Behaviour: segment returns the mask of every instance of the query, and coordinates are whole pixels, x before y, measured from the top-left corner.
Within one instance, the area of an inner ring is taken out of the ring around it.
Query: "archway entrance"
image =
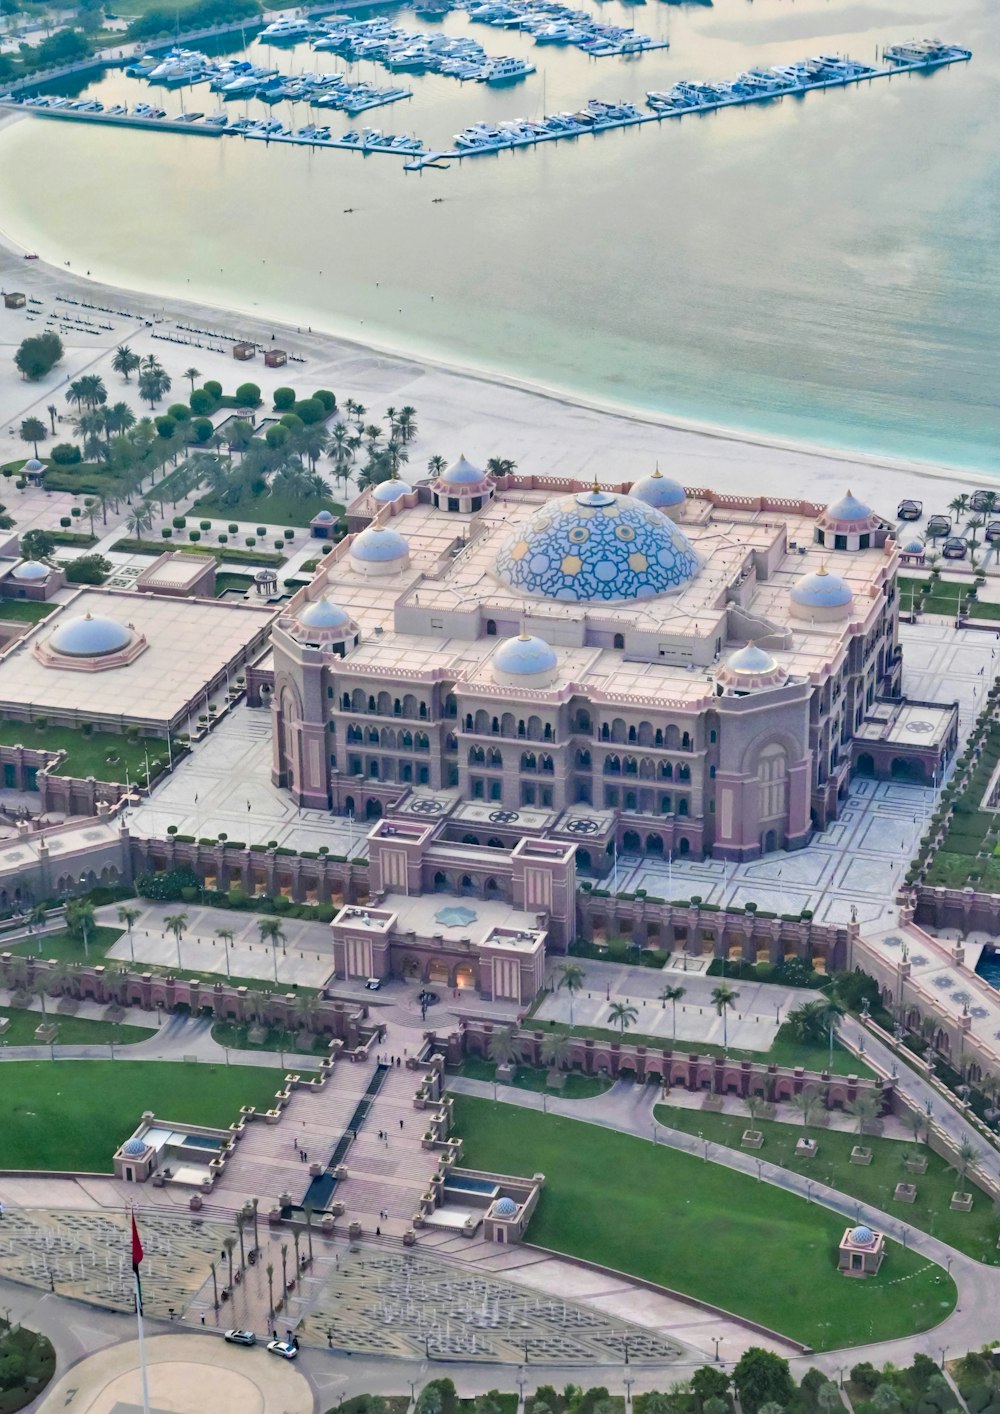
[[[428,965],[427,976],[428,982],[444,986],[450,985],[449,978],[450,975],[448,963],[440,961],[433,961]]]
[[[922,785],[926,784],[926,771],[923,763],[918,760],[902,758],[894,758],[891,764],[890,773],[891,780]]]
[[[874,761],[871,753],[862,753],[857,756],[854,765],[854,774],[869,779],[874,778],[875,772]]]
[[[383,813],[381,802],[375,799],[371,798],[367,801],[366,808],[366,818],[372,820],[381,818]]]
[[[474,971],[471,965],[465,964],[461,964],[456,968],[455,975],[455,986],[461,989],[474,989],[476,985]]]

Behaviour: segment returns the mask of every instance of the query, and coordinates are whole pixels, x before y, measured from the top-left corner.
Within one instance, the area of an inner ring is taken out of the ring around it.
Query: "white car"
[[[226,1331],[224,1336],[225,1342],[246,1346],[252,1346],[256,1344],[256,1336],[253,1332],[242,1329],[232,1329]]]
[[[285,1340],[273,1340],[267,1343],[267,1351],[288,1360],[294,1360],[298,1354],[298,1345],[292,1342]]]
[[[382,984],[380,978],[368,978],[365,983],[365,990],[376,991],[380,990]]]

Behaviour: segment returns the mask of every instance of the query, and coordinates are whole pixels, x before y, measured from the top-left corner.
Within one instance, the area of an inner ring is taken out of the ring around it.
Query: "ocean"
[[[530,36],[471,23],[462,11],[435,22],[407,11],[384,10],[410,28],[472,34],[492,53],[530,55],[539,72],[505,89],[355,65],[359,77],[413,88],[413,99],[356,118],[282,103],[272,111],[285,122],[412,132],[439,148],[469,122],[574,110],[591,97],[635,100],[681,79],[726,79],[747,67],[836,52],[873,63],[883,44],[930,35],[974,50],[970,64],[456,163],[446,171],[403,172],[401,159],[26,119],[0,131],[0,228],[47,260],[125,287],[194,298],[546,385],[577,395],[780,438],[988,472],[1000,466],[1000,105],[1000,18],[988,0],[878,0],[719,0],[713,6],[577,2],[602,18],[670,39],[670,48],[636,57],[594,59],[564,46],[534,46]],[[113,72],[82,89],[106,102],[154,100],[171,113],[222,106],[205,85],[174,93]],[[268,51],[257,41],[248,52],[287,71],[344,69],[343,60],[301,47]]]

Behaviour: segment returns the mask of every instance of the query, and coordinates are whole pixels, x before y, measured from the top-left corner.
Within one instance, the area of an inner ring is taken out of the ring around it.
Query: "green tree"
[[[45,333],[24,339],[15,352],[14,361],[23,378],[29,381],[36,381],[51,371],[63,358],[64,352],[62,341],[56,334]]]
[[[494,1028],[490,1036],[488,1044],[489,1059],[499,1066],[506,1066],[515,1062],[519,1057],[519,1049],[515,1041],[512,1028],[508,1027]]]
[[[261,404],[261,390],[257,384],[250,382],[245,382],[237,387],[235,395],[238,406],[256,408]]]
[[[731,1383],[730,1376],[721,1368],[717,1366],[705,1365],[698,1368],[691,1377],[690,1383],[691,1391],[703,1406],[708,1399],[728,1399]]]
[[[558,989],[567,989],[570,1001],[570,1027],[574,1026],[573,1013],[574,994],[582,988],[584,980],[584,969],[578,964],[570,962],[562,965],[559,971]]]
[[[728,1026],[727,1019],[728,1009],[734,1005],[738,998],[739,994],[724,982],[712,990],[711,999],[719,1016],[723,1019],[724,1033],[724,1051],[728,1050]]]
[[[56,419],[58,415],[58,408],[56,404],[49,404],[46,409],[50,419],[51,433],[54,437],[56,430]]]
[[[65,910],[66,929],[73,940],[83,941],[85,937],[91,936],[94,924],[94,906],[89,899],[79,897],[68,900]]]
[[[543,1064],[560,1071],[564,1068],[570,1053],[570,1040],[566,1033],[559,1031],[549,1031],[543,1035],[540,1048],[540,1054]]]
[[[809,1044],[821,1044],[827,1040],[831,1026],[836,1033],[846,1008],[839,1002],[830,998],[817,998],[807,1002],[792,1010],[787,1017],[787,1024],[794,1038],[801,1042]]]
[[[117,348],[113,357],[111,366],[114,371],[122,375],[126,382],[130,381],[131,374],[137,370],[140,364],[140,359],[128,345],[122,345]]]
[[[492,457],[486,462],[486,469],[489,474],[495,478],[504,477],[512,473],[516,468],[517,463],[509,458]]]
[[[143,500],[136,503],[126,520],[126,527],[133,536],[138,540],[142,539],[143,532],[151,529],[154,518],[154,509],[147,501]]]
[[[439,454],[429,457],[427,465],[428,469],[432,476],[438,477],[445,468],[447,464],[445,457]]]
[[[104,584],[113,569],[113,564],[99,553],[80,556],[66,564],[65,569],[67,580],[71,583],[93,585]]]
[[[636,1007],[625,1002],[615,1002],[610,1005],[609,1021],[615,1025],[619,1026],[623,1038],[626,1029],[631,1027],[638,1018],[638,1012]]]
[[[192,366],[185,369],[183,376],[189,380],[192,394],[193,393],[195,381],[201,376],[200,371],[196,368]]]
[[[166,915],[163,920],[165,930],[173,934],[177,949],[178,967],[182,967],[180,944],[188,923],[188,914],[182,913]]]
[[[798,1094],[792,1097],[791,1104],[801,1115],[804,1134],[808,1135],[809,1127],[812,1117],[822,1103],[822,1098],[814,1087],[806,1087]]]
[[[900,1414],[901,1408],[901,1403],[898,1393],[888,1381],[883,1381],[876,1388],[871,1398],[871,1408],[878,1414]]]
[[[866,1126],[872,1125],[879,1117],[881,1113],[882,1105],[880,1098],[870,1091],[860,1091],[850,1107],[850,1112],[856,1121],[858,1135],[864,1134]]]
[[[795,1392],[789,1369],[788,1361],[774,1353],[759,1347],[751,1346],[742,1355],[733,1372],[733,1383],[745,1414],[758,1414],[762,1405],[772,1402],[787,1406]]]
[[[965,1183],[969,1168],[978,1162],[981,1156],[978,1150],[968,1139],[964,1139],[956,1152],[954,1167],[960,1178],[961,1191],[965,1192]]]
[[[672,1040],[676,1041],[676,1004],[686,993],[686,989],[682,986],[666,985],[661,991],[659,999],[663,1004],[672,1003]]]
[[[29,530],[20,536],[19,545],[20,553],[24,559],[39,560],[50,560],[55,550],[55,541],[48,532],[41,530]]]
[[[20,424],[19,434],[22,441],[33,445],[33,454],[37,459],[38,453],[38,443],[48,435],[48,430],[44,422],[36,417],[27,417]]]

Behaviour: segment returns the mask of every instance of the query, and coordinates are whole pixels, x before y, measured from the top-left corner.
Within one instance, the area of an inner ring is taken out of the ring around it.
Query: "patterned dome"
[[[837,575],[830,574],[823,564],[818,571],[803,576],[791,589],[790,597],[794,603],[804,607],[823,608],[831,608],[850,605],[853,601],[853,593],[846,581]]]
[[[53,632],[48,642],[54,652],[68,656],[97,657],[119,652],[131,644],[131,635],[129,629],[113,618],[103,615],[93,616],[88,614],[70,618]]]
[[[658,509],[664,509],[682,504],[686,498],[686,492],[680,483],[663,475],[657,468],[652,474],[635,482],[631,488],[630,496]]]
[[[17,565],[12,572],[12,578],[27,582],[39,582],[47,577],[51,567],[38,560],[27,560]]]
[[[851,1242],[857,1245],[867,1246],[872,1244],[875,1239],[875,1233],[868,1227],[863,1225],[859,1225],[852,1230],[850,1236]]]
[[[134,1137],[126,1141],[122,1148],[123,1155],[133,1157],[141,1155],[145,1152],[147,1146],[144,1141],[136,1137]]]
[[[505,585],[528,594],[573,601],[622,601],[650,597],[681,589],[698,570],[697,556],[681,530],[666,515],[628,496],[595,490],[563,497],[541,507],[516,530],[496,556],[496,572]]]
[[[925,552],[925,545],[923,540],[918,536],[912,536],[898,545],[901,553],[911,555],[923,555]]]
[[[393,529],[380,526],[370,526],[355,537],[351,545],[350,551],[352,558],[363,563],[378,564],[384,565],[399,560],[405,560],[408,555],[408,544],[404,537]]]
[[[23,470],[29,472],[36,473],[44,470],[44,465],[37,457],[30,457],[24,464]]]
[[[502,1217],[511,1217],[515,1215],[517,1211],[517,1205],[513,1199],[505,1196],[500,1198],[495,1202],[493,1210],[495,1216]]]
[[[447,486],[464,486],[477,485],[487,478],[485,473],[471,464],[462,453],[458,459],[441,472],[439,480]]]
[[[345,626],[350,622],[350,617],[346,611],[329,598],[324,597],[311,602],[302,609],[297,616],[298,622],[311,627],[329,629]]]
[[[406,482],[395,478],[382,482],[375,486],[372,492],[373,499],[380,504],[393,502],[412,492],[413,488]]]

